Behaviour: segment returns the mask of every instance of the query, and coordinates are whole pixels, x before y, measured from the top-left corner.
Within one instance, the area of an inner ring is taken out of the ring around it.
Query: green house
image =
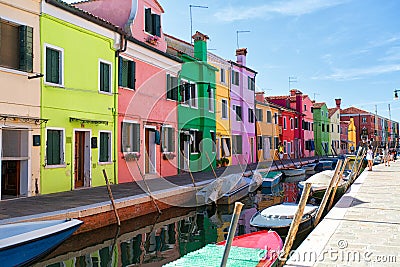
[[[216,68],[207,63],[207,38],[209,37],[197,31],[193,36],[194,42],[193,46],[183,41],[171,36],[167,36],[168,52],[179,56],[183,61],[182,69],[179,78],[179,85],[176,90],[178,90],[178,129],[179,133],[178,144],[179,149],[178,158],[179,170],[197,172],[211,169],[210,162],[215,168],[216,148],[215,144],[216,132],[215,107],[215,76]]]
[[[330,136],[329,132],[330,122],[328,109],[325,103],[313,103],[313,118],[314,122],[313,125],[315,144],[315,151],[316,155],[323,156],[328,154],[330,150],[330,139],[329,141]]]
[[[60,1],[43,1],[43,12],[40,19],[42,72],[41,116],[49,120],[46,125],[42,124],[41,133],[41,170],[40,193],[43,194],[104,185],[105,181],[103,174],[104,169],[109,179],[113,182],[117,181],[117,168],[115,152],[117,103],[115,82],[117,78],[117,59],[114,47],[114,36],[118,28],[95,17],[80,11]]]

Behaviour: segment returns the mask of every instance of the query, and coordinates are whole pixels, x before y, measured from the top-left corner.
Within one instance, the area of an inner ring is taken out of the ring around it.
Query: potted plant
[[[222,163],[221,165],[221,161],[222,160],[218,159],[216,161],[216,166],[217,168],[221,167]]]
[[[127,161],[134,161],[135,159],[139,159],[140,157],[140,153],[136,152],[130,152],[128,153],[124,153],[123,158]]]
[[[227,158],[222,158],[221,160],[221,164],[223,167],[228,166],[229,162],[229,159]]]

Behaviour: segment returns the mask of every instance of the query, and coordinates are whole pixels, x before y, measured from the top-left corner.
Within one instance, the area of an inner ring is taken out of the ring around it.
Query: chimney
[[[297,92],[297,90],[295,89],[291,89],[290,92],[290,96],[295,96]]]
[[[209,38],[208,36],[197,31],[196,32],[192,37],[194,40],[194,57],[202,61],[208,62],[207,61],[207,41]]]
[[[341,99],[335,99],[336,103],[336,106],[339,110],[341,107]]]
[[[260,102],[264,102],[265,98],[264,96],[264,92],[262,91],[263,92],[258,92],[254,93],[256,94],[256,101]]]
[[[240,48],[236,50],[237,62],[239,64],[243,66],[246,66],[246,62],[247,48]]]

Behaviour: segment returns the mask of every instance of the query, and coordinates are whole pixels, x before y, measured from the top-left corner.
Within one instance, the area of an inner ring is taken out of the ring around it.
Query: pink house
[[[124,28],[127,33],[126,43],[121,44],[122,50],[118,56],[119,72],[118,83],[118,124],[117,128],[118,144],[118,167],[119,183],[130,182],[134,180],[141,180],[140,171],[148,177],[168,176],[177,174],[177,142],[175,142],[177,134],[177,97],[178,73],[181,68],[181,60],[166,53],[167,46],[161,26],[161,16],[164,11],[156,0],[98,0],[76,4],[76,6]]]

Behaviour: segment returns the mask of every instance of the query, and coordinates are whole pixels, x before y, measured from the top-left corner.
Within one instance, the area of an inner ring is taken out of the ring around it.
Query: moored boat
[[[302,168],[304,168],[306,172],[314,171],[315,168],[317,164],[315,163],[308,163],[310,164],[303,165]]]
[[[328,160],[320,160],[316,165],[314,169],[315,171],[319,172],[327,170],[333,170],[335,165],[334,161]]]
[[[305,169],[303,168],[298,168],[294,169],[286,169],[282,170],[282,173],[286,176],[295,176],[304,175],[305,173]]]
[[[229,261],[234,262],[236,266],[277,266],[279,252],[283,247],[283,243],[281,237],[276,232],[263,230],[235,237],[233,240],[231,249],[229,255]],[[177,260],[164,266],[220,266],[226,241],[223,241],[216,244],[208,245],[203,248],[188,254]]]
[[[30,264],[43,257],[52,251],[75,232],[83,222],[79,220],[74,219],[70,220],[54,220],[16,223],[10,224],[0,225],[0,257],[2,266],[25,266]]]
[[[262,182],[262,187],[265,188],[270,188],[276,186],[280,181],[283,175],[284,174],[280,171],[271,171],[267,173],[262,172],[260,173],[262,177],[263,181]]]
[[[281,204],[275,205],[267,208],[261,211],[256,213],[252,218],[250,222],[251,225],[259,229],[266,229],[275,231],[282,237],[286,237],[298,207],[297,203],[283,203]],[[306,233],[312,229],[314,220],[318,206],[306,205],[301,222],[298,229],[298,235]]]
[[[300,182],[297,186],[301,189],[303,189],[306,182],[311,184],[311,188],[310,197],[321,200],[323,197],[327,188],[328,187],[333,176],[335,172],[335,171],[331,170],[327,170],[313,175],[305,181]],[[341,176],[339,183],[336,193],[336,196],[342,195],[344,192],[346,188],[346,181]]]

